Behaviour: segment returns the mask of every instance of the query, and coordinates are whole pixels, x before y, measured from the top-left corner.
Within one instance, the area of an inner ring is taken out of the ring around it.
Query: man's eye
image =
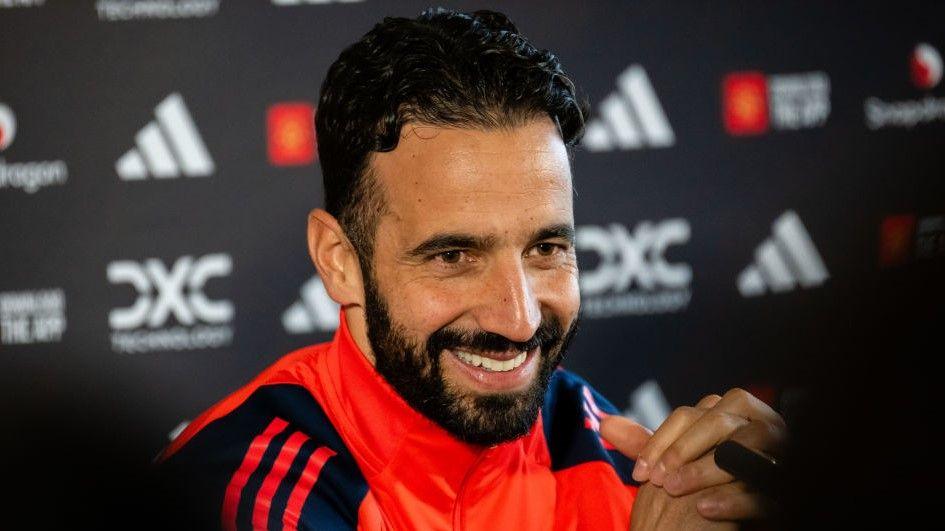
[[[462,256],[462,251],[456,250],[450,250],[438,254],[437,256],[444,262],[450,264],[454,264],[459,263]]]
[[[554,254],[560,247],[556,244],[545,242],[536,245],[536,249],[539,255],[544,256],[550,256]]]

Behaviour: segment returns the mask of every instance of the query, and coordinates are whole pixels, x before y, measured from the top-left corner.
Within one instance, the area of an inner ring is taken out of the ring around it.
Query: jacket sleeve
[[[186,443],[175,445],[175,451],[163,457],[158,466],[158,477],[168,495],[169,507],[184,528],[222,529],[355,529],[359,507],[367,492],[366,483],[339,436],[309,393],[295,385],[262,386],[236,408],[188,435]]]

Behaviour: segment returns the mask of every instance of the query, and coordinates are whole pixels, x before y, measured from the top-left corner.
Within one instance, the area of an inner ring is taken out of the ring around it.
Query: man
[[[331,67],[323,83],[316,121],[327,208],[310,213],[308,229],[309,252],[329,294],[343,309],[334,341],[288,354],[245,387],[204,413],[162,454],[163,471],[172,479],[186,479],[187,507],[205,508],[208,521],[226,528],[399,529],[628,529],[632,512],[634,528],[714,526],[731,527],[731,521],[758,516],[762,506],[758,497],[713,464],[712,449],[730,437],[765,453],[777,451],[784,427],[778,415],[742,390],[705,398],[693,408],[679,408],[655,434],[614,414],[617,410],[579,378],[557,367],[577,326],[579,303],[569,151],[582,134],[586,110],[554,55],[531,46],[504,15],[488,11],[469,15],[435,9],[415,19],[388,18],[344,52]]]

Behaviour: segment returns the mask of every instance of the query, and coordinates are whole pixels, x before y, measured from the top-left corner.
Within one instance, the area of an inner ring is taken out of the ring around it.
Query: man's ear
[[[329,296],[343,307],[351,305],[363,306],[363,279],[356,251],[346,236],[339,223],[333,216],[323,209],[315,209],[309,213],[307,235],[309,253]]]

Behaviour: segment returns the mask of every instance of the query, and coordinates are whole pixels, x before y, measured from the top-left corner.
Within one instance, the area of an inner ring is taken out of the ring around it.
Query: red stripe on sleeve
[[[303,443],[310,439],[300,432],[294,432],[283,446],[272,467],[263,482],[256,496],[252,519],[253,529],[268,529],[269,512],[271,507],[272,499],[297,455]]]
[[[334,451],[327,447],[320,447],[311,455],[301,476],[291,493],[283,517],[283,525],[284,531],[296,531],[301,511],[305,501],[315,484],[324,465],[329,458],[335,455]]]
[[[276,418],[268,425],[262,433],[254,438],[249,447],[238,470],[233,475],[226,489],[221,516],[222,527],[226,530],[235,530],[237,514],[241,493],[251,475],[256,469],[274,437],[289,425],[286,421]]]

